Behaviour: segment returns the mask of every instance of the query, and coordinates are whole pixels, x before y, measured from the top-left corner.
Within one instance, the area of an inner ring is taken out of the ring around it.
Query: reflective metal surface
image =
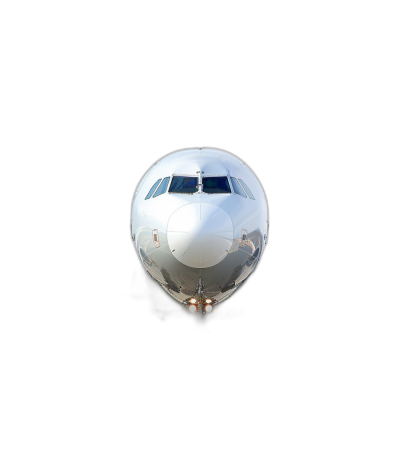
[[[181,303],[189,304],[190,299],[196,298],[199,311],[206,307],[205,298],[217,303],[229,297],[252,273],[260,260],[268,239],[268,204],[263,188],[255,175],[240,159],[226,151],[210,148],[193,148],[174,152],[157,161],[140,181],[133,197],[131,215],[131,232],[133,243],[143,265],[150,275],[173,297]],[[145,199],[155,181],[169,177],[169,186],[173,176],[197,177],[196,193],[170,193],[168,189],[162,194]],[[232,193],[212,194],[203,191],[202,178],[209,176],[228,176]],[[236,194],[230,180],[231,176],[244,182],[251,192],[247,197]]]

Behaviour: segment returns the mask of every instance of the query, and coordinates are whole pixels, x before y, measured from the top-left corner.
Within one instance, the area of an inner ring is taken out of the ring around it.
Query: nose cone
[[[222,209],[215,205],[207,203],[192,203],[184,206],[175,211],[169,218],[167,229],[167,237],[169,246],[172,253],[177,260],[188,266],[198,268],[205,268],[216,265],[226,257],[231,247],[233,240],[233,226],[232,221],[228,214]]]

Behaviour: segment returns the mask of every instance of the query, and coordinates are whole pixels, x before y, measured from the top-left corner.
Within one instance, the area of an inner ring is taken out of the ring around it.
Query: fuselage
[[[148,171],[140,181],[133,197],[131,215],[131,233],[135,248],[143,265],[150,275],[176,300],[188,305],[196,299],[196,305],[202,310],[204,302],[217,303],[229,297],[254,270],[262,255],[268,239],[268,204],[263,188],[255,175],[243,161],[226,151],[210,148],[194,148],[174,152],[158,160]]]

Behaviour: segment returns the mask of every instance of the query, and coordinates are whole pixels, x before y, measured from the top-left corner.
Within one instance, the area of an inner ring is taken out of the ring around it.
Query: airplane
[[[262,186],[254,172],[240,159],[229,152],[214,148],[190,148],[172,152],[157,161],[140,180],[133,197],[131,207],[131,237],[141,263],[149,274],[166,292],[192,312],[210,313],[215,305],[230,297],[252,273],[260,261],[268,241],[269,223],[268,202]]]

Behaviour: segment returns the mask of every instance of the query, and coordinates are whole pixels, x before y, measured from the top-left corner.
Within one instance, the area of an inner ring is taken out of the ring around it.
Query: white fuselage
[[[186,304],[194,296],[198,299],[210,298],[214,303],[224,300],[249,276],[259,261],[268,237],[268,204],[263,188],[255,175],[240,159],[226,151],[210,148],[194,148],[174,152],[157,161],[142,178],[133,197],[131,217],[131,232],[134,244],[142,263],[151,276],[161,284],[164,289],[178,301]]]

